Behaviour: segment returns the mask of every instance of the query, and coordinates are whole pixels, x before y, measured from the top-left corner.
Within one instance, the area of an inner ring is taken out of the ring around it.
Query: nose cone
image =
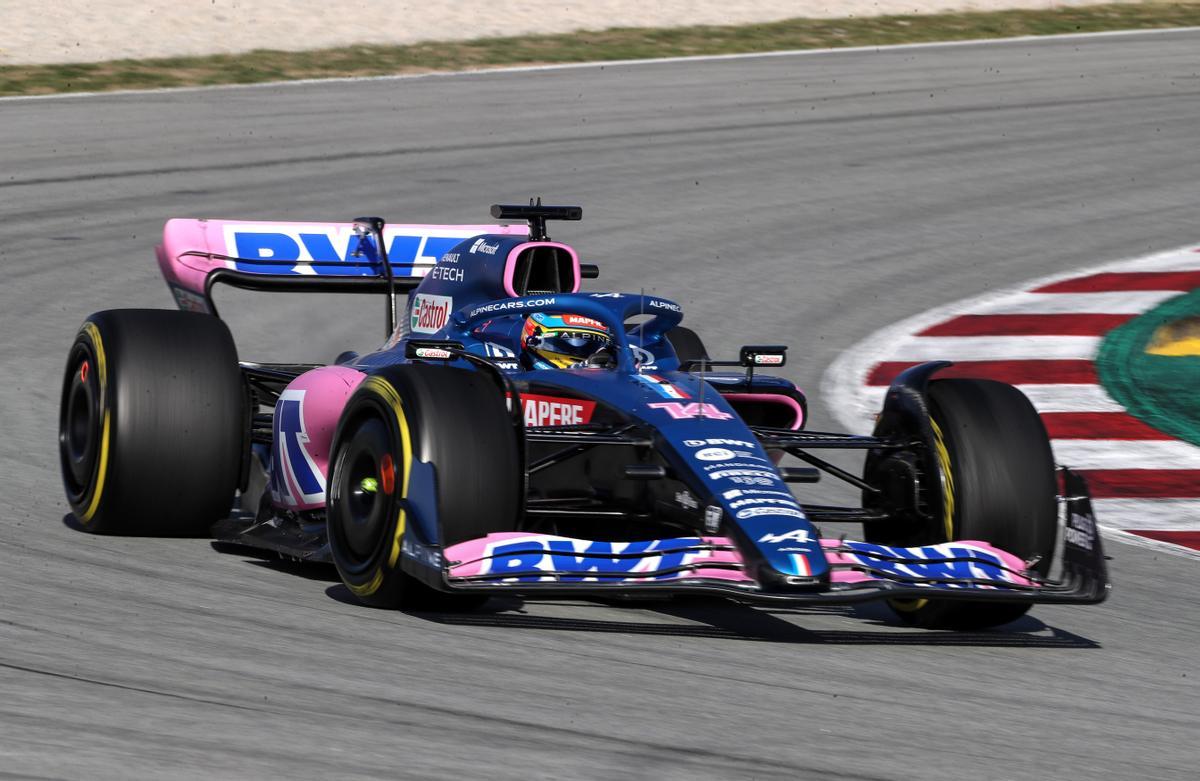
[[[661,432],[671,436],[670,443],[687,469],[725,512],[721,531],[736,541],[752,575],[768,590],[782,590],[821,585],[828,582],[829,566],[821,549],[818,534],[780,475],[773,461],[746,425],[717,397],[715,410],[726,417],[692,415],[659,427]]]

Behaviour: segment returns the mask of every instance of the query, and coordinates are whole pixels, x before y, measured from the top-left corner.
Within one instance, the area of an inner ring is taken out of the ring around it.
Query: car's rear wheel
[[[91,315],[82,326],[68,354],[61,399],[59,438],[60,460],[66,495],[75,518],[90,532],[168,535],[200,535],[230,510],[239,478],[245,444],[245,396],[234,342],[225,323],[209,315],[167,310],[110,310]]]
[[[933,448],[941,474],[943,505],[925,521],[895,528],[885,522],[866,526],[866,537],[871,542],[908,546],[928,545],[956,540],[982,540],[1033,563],[1031,569],[1044,576],[1050,571],[1057,530],[1057,493],[1054,463],[1044,425],[1029,400],[1018,389],[1000,382],[971,379],[932,380],[928,390],[934,434]],[[1026,614],[1029,603],[909,599],[889,603],[904,622],[928,628],[980,629],[1006,624]]]
[[[421,364],[388,367],[366,379],[348,402],[335,436],[327,513],[328,534],[334,562],[343,581],[360,601],[377,607],[454,608],[471,607],[483,600],[440,594],[402,571],[406,535],[422,537],[412,512],[419,506],[418,491],[435,506],[440,540],[423,540],[446,546],[492,533],[514,530],[520,510],[523,486],[517,434],[503,396],[489,376],[481,372]],[[432,466],[432,478],[426,473],[415,474],[414,461]],[[413,482],[432,479],[432,485]]]

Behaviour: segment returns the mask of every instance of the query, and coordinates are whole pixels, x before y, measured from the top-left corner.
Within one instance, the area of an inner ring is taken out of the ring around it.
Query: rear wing
[[[427,225],[399,224],[382,226],[382,231],[356,231],[355,223],[322,223],[173,219],[166,222],[162,244],[156,247],[157,258],[166,282],[181,309],[218,315],[211,291],[217,283],[257,291],[384,293],[413,290],[443,254],[465,239],[484,234],[527,235],[528,225]],[[378,252],[377,237],[381,235],[384,253]]]

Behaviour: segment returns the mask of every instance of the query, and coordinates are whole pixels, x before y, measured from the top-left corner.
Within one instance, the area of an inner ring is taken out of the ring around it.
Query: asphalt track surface
[[[1195,778],[1197,754],[1197,562],[1111,543],[1114,596],[1099,608],[1044,608],[999,633],[919,633],[894,624],[880,608],[758,611],[716,601],[620,607],[593,603],[496,602],[490,611],[461,617],[373,611],[351,604],[334,575],[215,552],[207,541],[104,538],[75,531],[65,519],[54,444],[61,365],[74,330],[91,310],[171,304],[150,250],[168,216],[343,219],[367,212],[413,221],[480,221],[491,203],[536,195],[585,206],[585,222],[552,230],[604,270],[595,289],[653,290],[681,301],[716,353],[729,354],[740,342],[791,342],[791,375],[814,391],[831,358],[875,329],[939,303],[1044,274],[1196,241],[1200,145],[1200,33],[1183,33],[335,84],[0,102],[0,282],[3,505],[0,532],[0,777],[77,778],[181,777],[808,778]],[[223,298],[248,359],[330,359],[345,345],[370,346],[379,330],[383,304],[365,299],[284,304],[249,294]],[[832,425],[818,400],[813,426]]]

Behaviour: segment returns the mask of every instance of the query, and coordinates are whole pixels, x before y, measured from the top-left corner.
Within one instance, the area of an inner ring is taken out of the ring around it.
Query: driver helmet
[[[572,314],[555,315],[536,313],[528,317],[523,328],[521,342],[525,354],[534,368],[568,368],[582,364],[589,365],[605,365],[609,362],[598,360],[603,356],[611,356],[613,341],[610,330],[604,323],[589,317]]]

